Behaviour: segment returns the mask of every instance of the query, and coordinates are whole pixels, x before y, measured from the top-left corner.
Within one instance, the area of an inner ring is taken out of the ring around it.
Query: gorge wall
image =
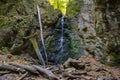
[[[119,1],[111,0],[99,1],[101,0],[83,0],[83,3],[80,9],[80,14],[76,17],[75,17],[71,19],[70,17],[70,22],[72,26],[73,33],[77,36],[76,39],[77,41],[78,39],[81,44],[80,45],[84,50],[84,54],[86,54],[91,55],[97,59],[102,61],[103,59],[103,62],[107,62],[111,65],[120,63],[119,61],[120,59],[120,38],[119,34],[120,26],[120,5],[119,7],[120,2]]]
[[[74,58],[78,58],[83,55],[87,55],[92,56],[99,60],[109,62],[116,63],[114,62],[120,63],[120,34],[119,29],[120,31],[120,1],[116,0],[103,0],[105,1],[97,0],[81,0],[80,2],[75,1],[75,5],[73,11],[73,12],[78,14],[76,14],[71,16],[69,16],[70,12],[68,10],[67,15],[65,18],[64,31],[64,40],[63,45],[64,51],[63,55],[59,54],[59,42],[61,27],[60,23],[62,15],[59,10],[54,10],[52,6],[46,1],[48,0],[24,0],[18,1],[20,0],[12,1],[14,0],[9,0],[3,1],[5,0],[0,0],[0,47],[2,51],[2,47],[7,47],[11,53],[19,53],[22,51],[26,51],[30,53],[32,49],[32,53],[34,53],[34,49],[31,46],[29,39],[25,39],[25,37],[35,34],[37,34],[36,38],[40,47],[41,51],[43,51],[42,47],[41,46],[41,40],[39,36],[40,31],[39,30],[38,20],[36,7],[37,3],[40,7],[41,11],[42,23],[44,27],[43,29],[43,33],[48,54],[50,61],[58,63],[54,61],[58,61],[60,63],[62,63],[70,57]],[[73,4],[68,4],[71,5]]]

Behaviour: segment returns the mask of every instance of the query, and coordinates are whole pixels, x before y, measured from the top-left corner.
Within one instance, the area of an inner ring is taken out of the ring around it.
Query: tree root
[[[32,65],[18,64],[14,63],[11,63],[7,64],[1,64],[0,66],[0,70],[6,70],[15,72],[20,73],[24,73],[23,76],[20,76],[22,77],[18,80],[22,80],[28,73],[29,72],[33,74],[37,74],[37,75],[41,74],[41,73],[45,75],[45,77],[49,78],[51,80],[58,80],[58,77],[51,72],[51,71],[41,67],[41,66],[36,65]]]

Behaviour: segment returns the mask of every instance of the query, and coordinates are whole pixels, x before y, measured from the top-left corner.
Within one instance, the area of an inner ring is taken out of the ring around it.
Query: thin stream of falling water
[[[60,25],[61,29],[61,32],[59,42],[60,40],[59,45],[59,51],[60,49],[59,53],[56,58],[55,64],[57,64],[61,62],[64,50],[63,49],[64,36],[64,16],[62,16],[60,24],[62,25]]]
[[[60,25],[61,29],[60,28],[61,33],[60,33],[59,46],[59,52],[57,56],[54,58],[56,59],[54,65],[56,65],[61,62],[64,50],[63,49],[64,36],[64,16],[61,17]]]
[[[63,37],[64,33],[64,16],[62,16],[61,23],[61,30],[60,43],[60,53],[63,53],[63,48],[64,36]]]

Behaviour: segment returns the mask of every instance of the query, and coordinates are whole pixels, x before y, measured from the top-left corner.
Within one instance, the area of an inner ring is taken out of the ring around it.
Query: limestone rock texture
[[[105,45],[106,46],[108,55],[106,55],[107,61],[108,63],[110,60],[114,60],[113,61],[114,64],[115,62],[117,63],[115,64],[120,63],[119,61],[120,59],[120,1],[116,0],[104,0],[102,3],[100,0],[96,0],[94,1],[95,7],[95,29],[97,34],[103,42]]]
[[[72,27],[73,34],[76,36],[75,39],[80,42],[80,48],[82,48],[84,53],[83,54],[87,55],[91,55],[97,59],[102,61],[103,60],[109,62],[112,60],[114,61],[118,61],[116,60],[117,58],[119,63],[120,47],[120,13],[120,1],[116,0],[103,0],[105,1],[97,0],[83,0],[83,2],[80,9],[80,14],[77,16],[69,18],[70,24]]]
[[[76,32],[72,32],[76,35],[77,35],[78,40],[80,41],[80,45],[84,50],[84,54],[87,55],[92,55],[92,56],[97,58],[95,59],[100,59],[105,53],[106,55],[106,47],[102,40],[101,40],[99,36],[97,36],[97,33],[95,29],[95,17],[94,4],[93,0],[83,0],[83,3],[80,9],[80,14],[78,15],[79,16],[70,20],[71,21],[71,25],[73,25],[72,28],[73,26],[73,31],[74,31]],[[77,28],[74,28],[75,27]]]

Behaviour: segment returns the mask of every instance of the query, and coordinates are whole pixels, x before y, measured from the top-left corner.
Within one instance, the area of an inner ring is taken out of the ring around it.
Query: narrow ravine
[[[0,0],[0,80],[120,80],[120,22],[120,0]]]

